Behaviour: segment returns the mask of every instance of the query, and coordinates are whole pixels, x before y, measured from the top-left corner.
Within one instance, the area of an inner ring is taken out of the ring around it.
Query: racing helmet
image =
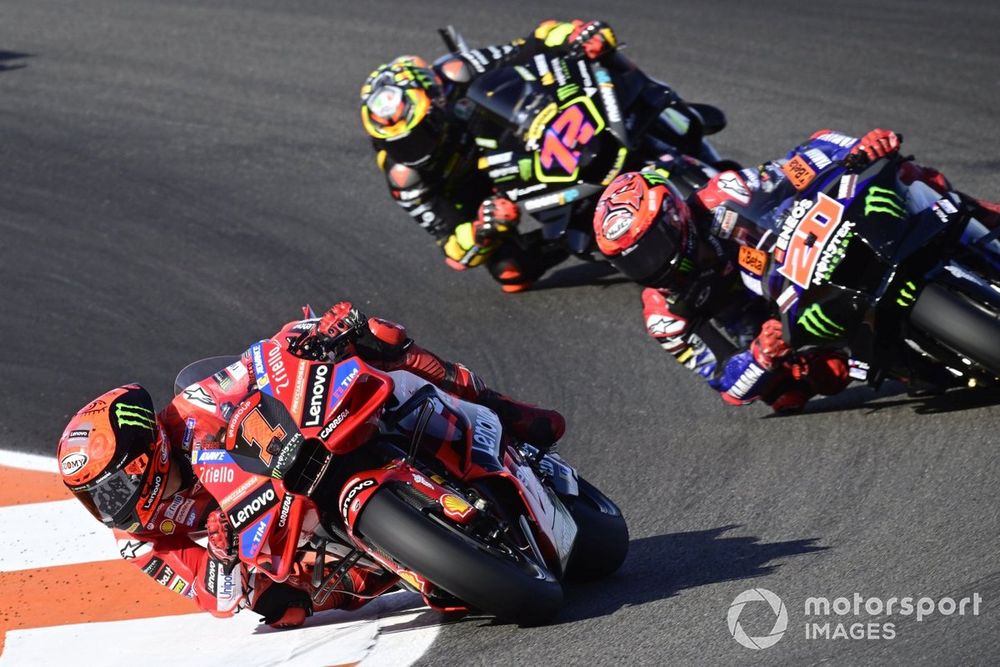
[[[412,167],[421,165],[430,160],[445,137],[445,101],[439,77],[424,59],[414,56],[401,56],[389,63],[380,66],[369,75],[361,89],[361,116],[363,125],[379,150],[385,150],[394,161]]]
[[[685,254],[693,237],[690,233],[691,211],[677,188],[657,172],[631,172],[622,174],[613,180],[601,195],[595,211],[593,222],[596,241],[601,252],[617,270],[635,282],[649,286],[661,286],[669,279]]]
[[[73,416],[60,438],[57,453],[62,480],[69,489],[98,520],[111,527],[133,532],[148,523],[164,493],[171,467],[170,447],[156,416],[149,392],[137,384],[130,384],[109,391],[89,403]]]

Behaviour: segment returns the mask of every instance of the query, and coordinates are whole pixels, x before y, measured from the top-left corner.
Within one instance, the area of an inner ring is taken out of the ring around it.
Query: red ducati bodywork
[[[195,473],[218,502],[236,531],[240,560],[277,581],[284,581],[313,538],[340,535],[344,544],[397,575],[426,597],[434,588],[420,572],[412,572],[367,543],[354,529],[369,500],[387,485],[406,487],[438,509],[435,515],[460,527],[471,526],[487,503],[474,489],[491,487],[490,502],[500,515],[522,520],[526,531],[524,552],[531,548],[543,567],[560,576],[570,556],[577,526],[555,492],[541,481],[522,450],[504,436],[497,416],[487,408],[460,400],[405,371],[381,372],[355,356],[337,361],[314,361],[297,356],[273,339],[256,343],[250,350],[257,389],[233,411],[221,449],[195,449],[192,455]],[[571,481],[575,494],[575,472],[567,466],[557,472]]]

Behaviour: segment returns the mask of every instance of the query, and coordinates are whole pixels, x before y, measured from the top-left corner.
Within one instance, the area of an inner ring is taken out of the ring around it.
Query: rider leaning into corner
[[[436,238],[451,269],[463,270],[485,264],[505,292],[524,291],[547,270],[567,258],[567,252],[513,238],[521,215],[515,202],[494,194],[491,180],[476,166],[481,151],[474,141],[478,119],[464,93],[477,77],[499,67],[529,63],[537,54],[577,56],[598,60],[614,51],[618,42],[610,27],[601,21],[559,22],[552,20],[541,23],[531,36],[504,44],[447,56],[432,66],[418,56],[402,56],[372,71],[361,90],[361,114],[364,127],[372,139],[380,169],[385,173],[392,198],[423,228]]]
[[[77,412],[63,431],[57,451],[63,482],[96,518],[114,530],[122,555],[162,585],[195,600],[201,608],[220,618],[249,607],[273,627],[297,627],[315,611],[335,608],[354,609],[393,586],[397,579],[354,566],[322,607],[313,607],[309,565],[300,562],[287,581],[279,583],[247,569],[238,559],[229,520],[195,476],[191,464],[192,444],[222,441],[230,413],[252,390],[249,354],[245,353],[241,360],[182,391],[157,415],[149,392],[134,383],[108,391]],[[520,403],[487,388],[477,375],[461,364],[448,362],[413,343],[402,326],[379,318],[367,318],[345,301],[334,305],[322,318],[288,322],[272,339],[283,343],[306,335],[322,339],[353,332],[353,351],[371,365],[385,371],[405,369],[462,398],[492,408],[511,432],[528,442],[548,447],[562,436],[565,426],[561,414]],[[207,549],[194,541],[207,532]]]
[[[761,399],[779,413],[799,412],[812,396],[837,394],[850,383],[849,358],[840,350],[815,348],[796,352],[785,343],[781,321],[769,318],[766,303],[750,297],[737,268],[740,243],[750,238],[760,221],[776,220],[796,192],[794,181],[785,168],[794,151],[786,159],[767,162],[757,167],[719,173],[685,199],[660,168],[622,174],[605,189],[596,209],[593,224],[599,248],[606,258],[625,275],[646,287],[641,294],[646,332],[687,368],[704,377],[728,404],[741,405]],[[859,140],[831,130],[820,130],[811,137],[813,147],[831,161],[849,159],[863,164],[899,151],[900,139],[895,133],[877,128]],[[921,180],[941,195],[954,190],[942,173],[909,160],[901,161],[898,176],[905,185]],[[993,229],[1000,221],[1000,205],[959,194],[985,226]]]

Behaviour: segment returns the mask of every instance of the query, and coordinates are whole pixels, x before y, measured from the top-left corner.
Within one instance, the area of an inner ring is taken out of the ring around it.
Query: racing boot
[[[491,389],[483,389],[474,401],[496,412],[503,426],[518,439],[542,449],[548,449],[562,437],[565,431],[565,419],[559,412],[545,409],[512,399]]]
[[[765,403],[771,406],[775,414],[796,414],[802,411],[809,400],[816,395],[831,396],[844,390],[850,382],[849,365],[846,355],[836,350],[811,349],[794,355],[782,364],[783,376],[762,397]]]

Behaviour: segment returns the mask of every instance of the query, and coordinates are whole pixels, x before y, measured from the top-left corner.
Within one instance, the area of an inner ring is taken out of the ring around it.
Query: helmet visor
[[[103,479],[89,490],[74,490],[75,495],[93,515],[107,525],[127,530],[133,523],[139,523],[136,505],[142,493],[149,468],[143,474],[129,474],[124,470],[120,470]]]
[[[169,444],[160,436],[148,451],[125,461],[115,472],[82,486],[70,489],[92,514],[106,525],[131,532],[136,530],[151,518],[163,493],[170,467]]]

